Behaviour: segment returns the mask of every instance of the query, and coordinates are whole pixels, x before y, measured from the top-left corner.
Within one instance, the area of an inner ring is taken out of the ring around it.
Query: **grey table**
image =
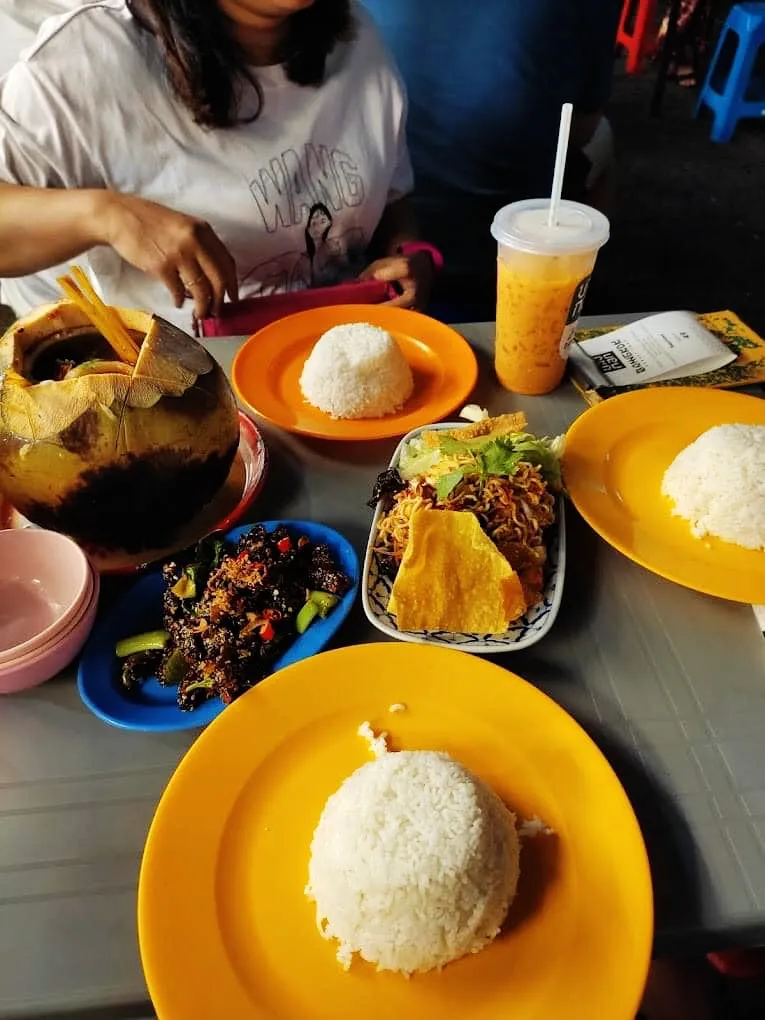
[[[572,511],[569,516],[569,562],[562,610],[552,633],[533,649],[504,657],[503,662],[564,705],[589,731],[609,757],[634,803],[648,844],[656,892],[658,952],[700,951],[735,944],[765,944],[765,643],[750,608],[698,595],[658,578],[629,562],[595,536]],[[112,730],[82,708],[70,672],[41,688],[0,702],[0,1017],[69,1017],[138,1020],[151,1015],[139,960],[135,924],[136,881],[145,834],[164,784],[196,734],[142,735]],[[265,428],[272,459],[270,480],[258,506],[258,515],[315,518],[341,529],[362,551],[371,515],[364,505],[376,473],[387,463],[395,442],[339,445],[306,440]],[[524,409],[534,431],[560,433],[584,408],[578,395],[567,389],[545,398],[517,398],[497,388],[488,359],[493,328],[481,324],[462,329],[481,354],[481,376],[475,399],[493,412]],[[344,643],[379,640],[358,606],[339,638]],[[237,341],[210,341],[210,349],[228,366]]]

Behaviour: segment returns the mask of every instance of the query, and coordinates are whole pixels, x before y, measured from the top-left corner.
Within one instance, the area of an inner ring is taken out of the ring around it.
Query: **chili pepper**
[[[277,549],[282,553],[286,553],[290,551],[292,547],[291,539],[286,535],[277,542]]]

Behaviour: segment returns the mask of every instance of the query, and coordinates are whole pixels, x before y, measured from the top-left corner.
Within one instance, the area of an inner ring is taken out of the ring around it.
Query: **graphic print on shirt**
[[[243,281],[253,283],[253,295],[265,296],[272,293],[335,285],[358,275],[364,265],[364,255],[368,242],[362,227],[344,225],[354,217],[347,213],[364,202],[366,189],[356,161],[344,151],[306,142],[302,158],[295,149],[289,149],[259,169],[248,185],[268,234],[289,233],[291,245],[282,252],[251,267],[243,276]],[[301,248],[295,249],[295,228],[302,225]]]

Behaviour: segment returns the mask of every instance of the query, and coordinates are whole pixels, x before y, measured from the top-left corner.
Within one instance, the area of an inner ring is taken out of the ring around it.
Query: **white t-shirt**
[[[0,180],[37,187],[108,188],[135,194],[208,221],[236,260],[241,297],[333,284],[356,276],[365,263],[365,252],[387,203],[411,191],[412,175],[405,140],[406,101],[403,86],[368,16],[356,8],[357,32],[354,42],[338,45],[329,58],[326,81],[318,88],[291,84],[280,66],[255,69],[265,99],[258,120],[222,130],[198,127],[167,85],[161,54],[153,37],[139,28],[120,0],[103,0],[46,21],[37,40],[0,84]],[[80,258],[107,302],[149,309],[188,329],[191,321],[191,302],[178,311],[164,286],[121,260],[111,248],[100,246]],[[56,267],[32,276],[2,281],[3,299],[19,313],[61,296],[54,280],[66,267]]]

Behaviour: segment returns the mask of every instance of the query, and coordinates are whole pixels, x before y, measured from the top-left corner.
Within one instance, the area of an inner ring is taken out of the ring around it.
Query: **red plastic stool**
[[[655,23],[657,0],[624,0],[616,39],[617,45],[623,46],[627,53],[626,68],[627,73],[634,74],[641,70],[644,59],[652,50],[656,35]]]
[[[736,949],[709,954],[707,959],[719,972],[726,976],[736,978],[762,978],[765,974],[765,949]]]

